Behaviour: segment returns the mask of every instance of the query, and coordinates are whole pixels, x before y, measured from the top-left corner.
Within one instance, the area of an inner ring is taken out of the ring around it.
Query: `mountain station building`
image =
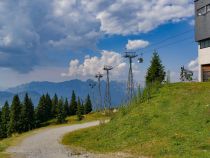
[[[198,41],[198,55],[199,71],[198,78],[200,82],[202,82],[209,81],[210,79],[210,0],[195,0],[195,39],[197,43]]]

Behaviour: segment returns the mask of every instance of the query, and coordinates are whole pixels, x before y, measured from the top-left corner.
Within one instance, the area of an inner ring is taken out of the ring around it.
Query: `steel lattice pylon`
[[[138,55],[137,56],[135,52],[125,52],[125,53],[124,57],[129,59],[129,71],[128,76],[127,87],[128,99],[131,100],[134,94],[134,81],[133,77],[132,64],[132,59],[137,57]]]
[[[101,79],[103,76],[100,72],[99,73],[95,75],[95,78],[99,79],[98,80],[98,87],[100,100],[99,103],[99,109],[103,108],[102,98],[101,89]]]
[[[110,87],[109,72],[109,71],[113,69],[113,67],[111,66],[104,66],[104,70],[106,71],[107,76],[106,87],[105,102],[105,110],[108,106],[109,110],[111,107],[111,102]]]

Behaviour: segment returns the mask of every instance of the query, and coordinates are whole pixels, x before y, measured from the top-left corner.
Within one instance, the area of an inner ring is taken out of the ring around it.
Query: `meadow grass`
[[[100,126],[73,132],[64,136],[63,143],[72,147],[81,147],[89,151],[98,153],[121,152],[129,153],[135,156],[145,156],[157,158],[210,158],[210,83],[177,83],[175,84],[171,84],[165,85],[153,94],[151,100],[141,103],[133,102],[130,106],[121,108],[117,114],[111,119],[110,123],[101,125]]]
[[[5,152],[5,151],[8,147],[17,145],[19,143],[24,139],[27,137],[35,134],[41,132],[50,128],[60,127],[63,126],[67,126],[82,123],[99,120],[106,120],[110,118],[111,117],[104,114],[101,112],[95,112],[84,116],[83,120],[79,121],[78,122],[77,116],[73,116],[67,117],[66,121],[68,121],[64,124],[58,125],[54,122],[56,122],[56,120],[51,120],[47,122],[48,126],[36,129],[25,133],[13,135],[12,137],[1,140],[0,141],[0,158],[8,158],[10,157],[8,153]]]

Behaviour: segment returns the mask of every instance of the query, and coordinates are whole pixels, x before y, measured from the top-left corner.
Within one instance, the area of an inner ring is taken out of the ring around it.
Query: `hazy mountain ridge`
[[[32,99],[35,106],[38,104],[39,98],[42,94],[46,94],[47,93],[51,96],[52,96],[56,93],[59,97],[63,96],[62,97],[70,99],[72,91],[73,90],[75,91],[76,95],[83,99],[89,94],[91,95],[92,101],[93,99],[96,105],[99,101],[98,100],[98,88],[97,84],[92,90],[89,85],[89,84],[94,82],[96,81],[90,80],[85,81],[77,80],[69,80],[71,81],[57,82],[59,83],[45,81],[41,82],[33,82],[25,84],[20,85],[16,87],[10,88],[4,91],[0,91],[0,105],[3,105],[6,100],[7,100],[11,103],[12,99],[15,94],[19,95],[21,100],[23,100],[25,93],[27,92]],[[110,84],[111,93],[112,97],[112,103],[113,105],[117,105],[121,104],[125,96],[125,90],[126,92],[125,84],[121,82],[113,81]],[[104,99],[105,92],[106,82],[102,80],[101,85],[102,96]]]

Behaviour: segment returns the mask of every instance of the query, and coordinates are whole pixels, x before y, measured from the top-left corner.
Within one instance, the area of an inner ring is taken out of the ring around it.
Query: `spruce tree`
[[[34,127],[34,109],[32,101],[29,97],[27,93],[26,92],[24,99],[21,111],[21,127],[23,132],[25,132],[33,129]]]
[[[73,90],[72,95],[70,105],[69,111],[70,115],[76,115],[77,107],[76,96],[74,91]]]
[[[16,94],[13,98],[13,100],[11,106],[10,116],[9,129],[9,134],[16,133],[20,133],[21,131],[20,124],[21,126],[21,104],[19,98],[18,94],[17,96]]]
[[[58,98],[56,93],[52,99],[52,106],[51,113],[52,117],[55,117],[56,115],[56,111],[58,103]]]
[[[0,141],[3,137],[4,139],[4,134],[3,130],[2,119],[1,120],[2,112],[0,108]]]
[[[88,95],[86,99],[86,101],[84,107],[85,114],[87,114],[91,112],[92,110],[92,105],[91,100],[89,94]]]
[[[47,93],[45,97],[46,110],[46,114],[47,116],[46,115],[47,119],[49,119],[53,117],[52,112],[52,102],[50,97],[48,93]]]
[[[57,123],[59,123],[60,124],[65,122],[66,115],[64,107],[63,99],[61,99],[63,98],[59,99],[57,107],[57,117],[56,115]]]
[[[77,112],[77,117],[79,121],[82,120],[83,117],[82,112],[83,114],[82,110],[83,110],[81,102],[79,96],[78,99],[77,106],[77,110],[76,114]]]
[[[150,84],[157,82],[158,83],[162,83],[164,81],[165,77],[165,75],[164,66],[163,66],[159,56],[157,52],[155,51],[153,54],[152,61],[151,59],[151,64],[147,71],[146,79],[146,83],[147,85]]]
[[[83,116],[85,113],[84,108],[84,104],[82,100],[80,101],[81,103],[81,110]]]
[[[44,122],[47,121],[46,112],[47,111],[46,108],[47,110],[46,106],[45,97],[43,94],[40,98],[36,111],[36,122],[39,124]]]
[[[67,97],[65,100],[64,107],[66,116],[69,116],[69,105]]]
[[[8,136],[8,132],[10,119],[10,111],[8,102],[6,101],[3,107],[2,108],[1,121],[2,127],[1,125],[2,131],[2,138],[6,138]]]

